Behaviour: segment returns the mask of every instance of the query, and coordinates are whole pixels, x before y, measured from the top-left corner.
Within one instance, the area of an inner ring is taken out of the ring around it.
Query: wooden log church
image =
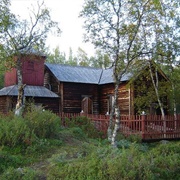
[[[66,65],[45,63],[46,56],[40,55],[42,56],[27,54],[22,56],[21,62],[22,60],[23,83],[26,84],[25,89],[25,94],[26,100],[33,99],[34,103],[38,106],[40,105],[58,114],[63,113],[78,113],[83,112],[89,114],[110,114],[111,109],[114,98],[113,93],[114,93],[113,72],[112,68],[106,69]],[[118,101],[120,109],[122,115],[132,115],[137,114],[138,110],[135,106],[135,99],[138,94],[135,88],[137,85],[136,81],[141,80],[143,75],[139,73],[138,77],[134,78],[133,73],[127,73],[123,75],[119,89],[119,96]],[[17,84],[17,73],[15,68],[13,68],[6,72],[4,77],[5,77],[4,87],[0,91],[0,111],[4,113],[11,111],[15,108],[18,93]],[[143,110],[151,114],[156,114],[158,109],[153,109],[151,105],[149,105]],[[165,75],[161,72],[158,73],[160,80],[167,81]],[[152,104],[156,102],[151,102]]]

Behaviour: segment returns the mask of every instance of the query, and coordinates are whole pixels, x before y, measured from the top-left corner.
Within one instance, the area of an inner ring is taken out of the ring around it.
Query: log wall
[[[121,115],[129,115],[134,113],[133,102],[134,97],[133,89],[132,87],[127,85],[127,83],[123,82],[125,83],[121,83],[119,89],[119,93],[118,102],[120,110]],[[106,114],[108,110],[108,106],[109,96],[114,94],[114,84],[108,84],[100,86],[100,114]]]
[[[5,96],[1,96],[0,99],[0,113],[4,113],[4,114],[8,113],[8,98]]]
[[[93,114],[98,114],[99,112],[99,94],[98,85],[89,84],[73,83],[65,83],[64,81],[63,85],[59,85],[59,90],[61,98],[61,111],[64,112],[68,113],[69,112],[73,113],[77,113],[81,112],[81,103],[83,98],[87,96],[88,97],[93,101],[93,109],[92,107]]]

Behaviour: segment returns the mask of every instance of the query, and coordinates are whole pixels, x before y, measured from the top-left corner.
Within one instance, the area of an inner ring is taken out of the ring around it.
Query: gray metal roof
[[[59,96],[53,92],[42,86],[32,86],[26,85],[24,90],[24,94],[25,96],[34,97],[43,97],[54,98],[58,98]],[[18,94],[18,86],[16,85],[11,86],[5,87],[0,90],[0,96],[7,96],[5,95],[12,96],[17,96]]]
[[[110,69],[104,69],[101,77],[99,83],[100,84],[102,85],[103,84],[113,83],[114,82],[113,77],[113,68],[108,68]],[[130,73],[127,73],[123,74],[123,75],[121,79],[121,82],[130,80],[132,78],[132,74]]]
[[[113,83],[114,82],[113,77],[113,69],[111,68],[109,69],[104,69],[102,73],[102,76],[100,78],[99,84],[104,84]]]
[[[46,63],[46,65],[49,69],[59,81],[64,82],[84,83],[97,84],[99,83],[99,80],[102,73],[102,69],[96,68],[87,67],[77,66],[71,66],[67,65],[55,64]]]
[[[113,83],[113,70],[112,68],[106,69],[96,68],[77,66],[72,66],[59,64],[55,64],[45,63],[46,67],[50,70],[59,81],[64,82],[84,83],[95,84],[104,84]],[[122,81],[128,81],[132,76],[132,74],[128,73],[126,74],[124,74],[121,80]]]

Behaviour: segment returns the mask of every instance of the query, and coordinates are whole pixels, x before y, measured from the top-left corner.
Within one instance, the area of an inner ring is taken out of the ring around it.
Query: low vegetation
[[[118,140],[118,148],[112,148],[107,140],[102,138],[104,136],[95,129],[87,118],[83,117],[72,119],[66,119],[66,127],[61,126],[59,117],[48,111],[44,111],[34,109],[25,113],[24,117],[14,117],[13,114],[6,117],[2,115],[0,117],[0,179],[13,180],[31,180],[45,179],[52,180],[56,179],[71,180],[78,179],[87,180],[85,179],[94,180],[113,180],[120,179],[124,180],[143,179],[180,179],[180,142],[169,142],[167,141],[148,144],[146,143],[141,143],[139,137],[132,136],[126,138],[122,135],[119,135]]]

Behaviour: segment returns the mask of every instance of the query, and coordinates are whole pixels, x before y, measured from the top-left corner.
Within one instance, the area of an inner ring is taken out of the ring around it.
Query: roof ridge
[[[51,63],[48,62],[44,64],[56,65],[63,66],[70,67],[74,68],[72,67],[83,68],[90,69],[103,70],[102,68],[99,68],[87,66],[79,66],[77,65],[75,66],[67,64]]]
[[[102,69],[98,83],[98,86],[100,84],[103,73],[105,69]]]

